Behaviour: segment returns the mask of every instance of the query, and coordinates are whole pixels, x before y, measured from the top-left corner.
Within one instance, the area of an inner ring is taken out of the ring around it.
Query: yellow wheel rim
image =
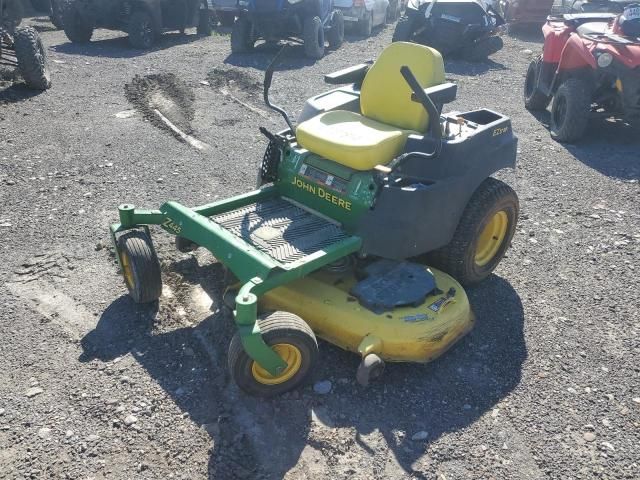
[[[258,382],[265,385],[277,385],[285,382],[291,379],[300,369],[302,362],[302,355],[300,351],[296,346],[289,344],[277,344],[270,347],[288,364],[283,372],[277,376],[273,376],[254,361],[251,369],[254,379]]]
[[[126,284],[129,289],[133,289],[134,283],[134,277],[130,259],[126,252],[122,252],[120,255],[121,264],[124,278]]]
[[[479,266],[485,266],[494,258],[504,241],[507,234],[508,226],[508,217],[506,211],[498,211],[487,224],[480,235],[477,242],[475,256],[475,263]]]

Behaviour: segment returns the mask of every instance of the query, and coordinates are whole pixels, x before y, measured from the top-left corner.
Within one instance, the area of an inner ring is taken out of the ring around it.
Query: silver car
[[[394,21],[400,16],[401,0],[334,0],[334,6],[343,12],[344,19],[346,24],[355,24],[358,33],[365,37],[369,37],[373,28],[379,25]]]

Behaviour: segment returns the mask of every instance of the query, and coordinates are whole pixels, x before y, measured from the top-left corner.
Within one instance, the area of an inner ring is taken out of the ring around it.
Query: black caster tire
[[[123,276],[131,298],[137,303],[149,303],[158,299],[162,293],[162,281],[160,264],[150,238],[146,233],[139,231],[131,231],[118,238],[118,250]]]
[[[280,375],[273,377],[256,363],[244,350],[240,336],[237,332],[230,342],[228,357],[228,365],[231,376],[240,389],[252,396],[265,397],[273,397],[294,389],[306,381],[317,360],[318,354],[317,340],[313,332],[306,322],[292,313],[277,311],[257,318],[258,324],[264,341],[287,362],[288,366]]]

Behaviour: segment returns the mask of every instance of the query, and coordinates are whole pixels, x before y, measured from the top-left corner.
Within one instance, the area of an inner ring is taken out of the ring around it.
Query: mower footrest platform
[[[350,236],[344,232],[341,227],[282,198],[269,198],[240,208],[210,217],[212,221],[231,233],[272,258],[284,264],[291,263],[346,239]]]

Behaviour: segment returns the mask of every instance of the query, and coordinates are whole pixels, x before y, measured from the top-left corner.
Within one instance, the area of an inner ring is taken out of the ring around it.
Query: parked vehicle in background
[[[399,0],[334,0],[335,6],[343,12],[345,23],[347,25],[354,25],[360,35],[367,37],[371,35],[372,29],[380,25],[393,22],[399,18],[401,13],[401,4]]]
[[[545,22],[548,15],[549,15],[554,4],[554,0],[499,0],[500,8],[504,17],[506,22],[510,24],[541,24]],[[497,4],[499,1],[495,0]]]
[[[210,12],[207,0],[62,0],[62,20],[65,33],[71,42],[85,43],[90,41],[95,28],[104,28],[128,32],[131,47],[143,49],[150,49],[162,32],[175,30],[184,32],[186,28],[197,27],[198,34],[209,35],[211,31]]]
[[[444,55],[458,54],[471,61],[481,61],[486,60],[488,56],[502,49],[504,40],[498,35],[504,22],[503,18],[489,5],[483,0],[410,0],[408,4],[404,15],[398,21],[393,37],[393,41],[412,41],[430,46],[434,48]]]
[[[638,0],[574,0],[571,7],[571,11],[575,13],[614,13],[618,14],[623,12],[626,6],[636,3],[638,3]]]
[[[325,43],[328,43],[330,48],[335,49],[340,47],[344,38],[344,20],[342,11],[334,8],[333,0],[278,0],[274,1],[254,0],[239,0],[240,12],[234,24],[231,36],[231,48],[233,53],[245,53],[251,51],[260,38],[269,43],[291,38],[303,41],[305,54],[309,58],[317,59],[322,58],[325,52]]]

